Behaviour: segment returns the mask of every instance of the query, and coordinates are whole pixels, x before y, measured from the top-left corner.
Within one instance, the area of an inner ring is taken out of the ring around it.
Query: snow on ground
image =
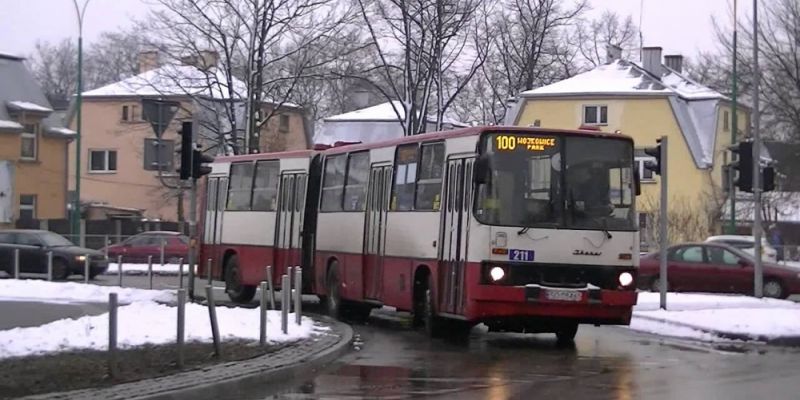
[[[122,268],[123,274],[138,275],[148,273],[148,264],[138,264],[126,263],[122,262]],[[180,266],[179,264],[166,264],[162,265],[159,263],[154,262],[152,266],[153,272],[155,274],[173,274],[177,276]],[[118,274],[119,266],[117,263],[110,263],[105,274],[110,275],[114,275]],[[188,264],[183,264],[183,272],[188,275]]]
[[[631,329],[666,336],[690,338],[702,340],[721,340],[719,333],[728,338],[735,337],[763,340],[784,337],[800,337],[800,304],[785,300],[761,299],[739,295],[725,295],[690,293],[668,293],[667,310],[659,310],[659,293],[641,292],[630,326]]]
[[[118,292],[118,303],[125,304],[144,301],[153,302],[172,302],[176,299],[174,292],[166,290],[151,290],[102,286],[72,282],[51,282],[39,280],[26,280],[4,279],[0,281],[0,301],[37,301],[62,303],[67,302],[91,302],[104,303],[108,302],[109,293]]]
[[[0,332],[0,359],[70,350],[82,350],[86,349],[107,350],[108,340],[108,313],[103,315],[61,320],[37,327],[12,329]],[[174,342],[176,337],[176,308],[151,302],[140,302],[118,308],[118,348],[128,348],[148,344],[166,344]],[[217,307],[217,313],[220,335],[223,340],[239,339],[258,340],[260,318],[258,309]],[[294,324],[294,314],[290,314],[288,334],[284,335],[280,329],[281,316],[280,311],[268,311],[267,338],[271,343],[299,340],[328,329],[317,325],[309,318],[303,317],[300,327]],[[205,306],[191,303],[186,305],[186,341],[212,342],[208,311]]]

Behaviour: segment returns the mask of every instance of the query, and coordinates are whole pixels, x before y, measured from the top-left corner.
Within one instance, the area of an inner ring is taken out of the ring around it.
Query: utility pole
[[[76,107],[76,125],[75,178],[75,198],[74,196],[70,217],[71,217],[70,230],[74,240],[75,235],[78,235],[80,231],[80,216],[81,212],[80,208],[81,178],[81,161],[82,113],[82,93],[83,89],[82,74],[82,63],[83,59],[82,48],[82,39],[83,23],[86,9],[90,0],[85,0],[83,7],[80,7],[77,0],[73,0],[74,5],[78,22],[79,33],[78,40],[78,53]]]
[[[754,268],[754,293],[755,297],[759,298],[763,297],[762,243],[761,198],[762,194],[761,175],[761,161],[760,152],[761,146],[759,101],[760,91],[760,80],[758,30],[758,18],[757,10],[758,0],[753,0],[753,61],[754,65],[753,114],[753,184],[754,202],[752,234],[754,238],[755,263]]]
[[[734,20],[733,37],[732,82],[732,98],[731,145],[735,144],[737,140],[738,129],[737,104],[738,87],[737,62],[737,33],[738,29],[737,8],[737,0],[734,0],[733,18]],[[736,187],[731,182],[729,186],[730,206],[730,215],[728,231],[729,234],[736,234]],[[729,161],[733,162],[736,161],[732,159]]]
[[[660,247],[659,260],[660,270],[660,308],[666,310],[667,306],[668,275],[667,260],[667,251],[669,245],[667,223],[668,197],[667,156],[668,137],[663,135],[660,140],[660,150],[661,152],[660,165],[661,174],[660,179]]]

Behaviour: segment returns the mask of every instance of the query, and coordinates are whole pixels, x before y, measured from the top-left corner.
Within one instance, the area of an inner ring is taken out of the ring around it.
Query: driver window
[[[690,263],[703,263],[703,249],[698,246],[692,246],[690,247],[685,247],[677,251],[677,260],[680,261]]]

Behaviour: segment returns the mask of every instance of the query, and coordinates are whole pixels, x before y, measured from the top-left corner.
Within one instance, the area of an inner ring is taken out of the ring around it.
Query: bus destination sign
[[[495,137],[496,145],[496,149],[500,151],[514,151],[518,149],[522,149],[530,151],[544,151],[556,146],[556,138],[552,137],[522,136],[506,135],[502,134]]]

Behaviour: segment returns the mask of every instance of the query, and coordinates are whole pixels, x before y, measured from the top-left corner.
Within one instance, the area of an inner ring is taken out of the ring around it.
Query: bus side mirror
[[[481,156],[475,161],[474,166],[474,180],[477,185],[489,183],[490,179],[489,159],[485,156]]]
[[[641,181],[638,168],[634,168],[634,187],[635,195],[637,196],[641,195]]]

